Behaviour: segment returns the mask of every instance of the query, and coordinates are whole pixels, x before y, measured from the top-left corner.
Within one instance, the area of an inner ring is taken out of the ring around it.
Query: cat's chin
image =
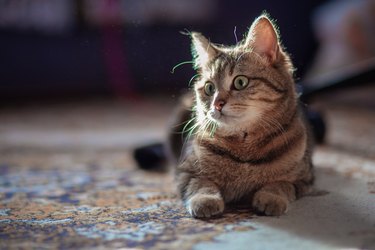
[[[220,119],[223,115],[222,113],[217,110],[213,109],[214,110],[210,110],[207,114],[209,118],[210,119],[216,122],[220,120]]]
[[[209,119],[218,123],[227,123],[231,121],[232,120],[236,120],[234,119],[238,118],[238,117],[231,115],[226,114],[226,113],[215,110],[212,110],[207,113]]]
[[[220,127],[225,127],[229,125],[230,123],[234,123],[233,122],[234,117],[230,117],[220,113],[219,114],[211,115],[209,114],[208,116],[209,120],[213,121],[216,124]],[[232,118],[232,122],[231,120]]]
[[[251,115],[247,114],[248,115],[229,115],[225,112],[220,112],[216,110],[212,110],[207,113],[207,115],[208,119],[214,122],[217,126],[217,133],[228,135],[232,135],[234,134],[241,133],[244,131],[249,131],[253,125],[257,123],[258,119],[257,120],[258,116],[257,113],[255,113]]]
[[[220,116],[220,118],[214,120],[217,125],[217,132],[220,133],[227,135],[231,135],[241,133],[244,131],[251,131],[254,126],[255,128],[256,124],[260,121],[256,118],[258,117],[253,117],[253,119],[248,119],[249,117],[227,116],[225,114]]]
[[[220,117],[216,119],[212,119],[217,125],[217,130],[219,133],[230,134],[236,133],[237,129],[238,131],[239,126],[243,125],[238,120],[238,118],[234,117],[227,116],[225,115],[221,115]]]

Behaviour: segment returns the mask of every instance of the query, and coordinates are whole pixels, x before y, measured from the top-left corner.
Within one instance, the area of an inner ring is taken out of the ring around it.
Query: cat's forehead
[[[227,78],[233,77],[239,74],[251,74],[251,72],[256,71],[258,67],[258,65],[251,52],[234,52],[230,53],[221,53],[215,58],[210,62],[208,64],[202,72],[202,75],[205,79],[217,82],[222,82],[222,80]]]

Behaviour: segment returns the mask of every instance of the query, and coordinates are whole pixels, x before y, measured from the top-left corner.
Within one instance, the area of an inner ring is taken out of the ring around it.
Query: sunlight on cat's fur
[[[290,202],[308,192],[313,181],[313,167],[311,159],[311,142],[307,126],[300,109],[293,78],[293,67],[289,58],[279,41],[279,35],[275,26],[267,15],[261,15],[252,24],[246,37],[235,45],[230,47],[212,43],[200,33],[191,32],[193,58],[196,71],[193,90],[184,97],[176,113],[176,125],[171,130],[170,143],[175,159],[180,159],[177,163],[176,174],[177,186],[190,214],[195,217],[209,217],[223,213],[226,203],[247,203],[259,212],[269,215],[281,215],[286,211]]]

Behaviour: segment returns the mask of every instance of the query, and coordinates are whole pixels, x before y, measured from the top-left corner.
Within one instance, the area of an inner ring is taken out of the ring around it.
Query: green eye
[[[211,82],[206,82],[204,87],[205,93],[206,95],[210,96],[214,95],[215,91],[215,85]]]
[[[234,80],[233,85],[236,90],[243,90],[248,85],[249,81],[247,77],[245,76],[237,76]]]

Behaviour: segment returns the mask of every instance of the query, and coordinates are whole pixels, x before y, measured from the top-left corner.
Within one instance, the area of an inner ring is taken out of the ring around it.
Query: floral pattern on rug
[[[14,160],[0,166],[0,229],[1,247],[30,248],[92,248],[111,247],[151,249],[163,249],[168,248],[191,249],[193,245],[199,242],[212,240],[216,236],[224,232],[253,230],[250,221],[253,215],[247,210],[228,210],[223,217],[209,220],[199,220],[191,218],[187,213],[174,191],[172,175],[165,173],[145,172],[129,166],[135,166],[127,155],[107,153],[96,157],[97,161],[85,162],[77,163],[73,158],[64,163],[58,154],[42,154],[37,158],[43,162],[38,166],[31,159],[21,162]],[[115,161],[122,161],[117,167]]]

